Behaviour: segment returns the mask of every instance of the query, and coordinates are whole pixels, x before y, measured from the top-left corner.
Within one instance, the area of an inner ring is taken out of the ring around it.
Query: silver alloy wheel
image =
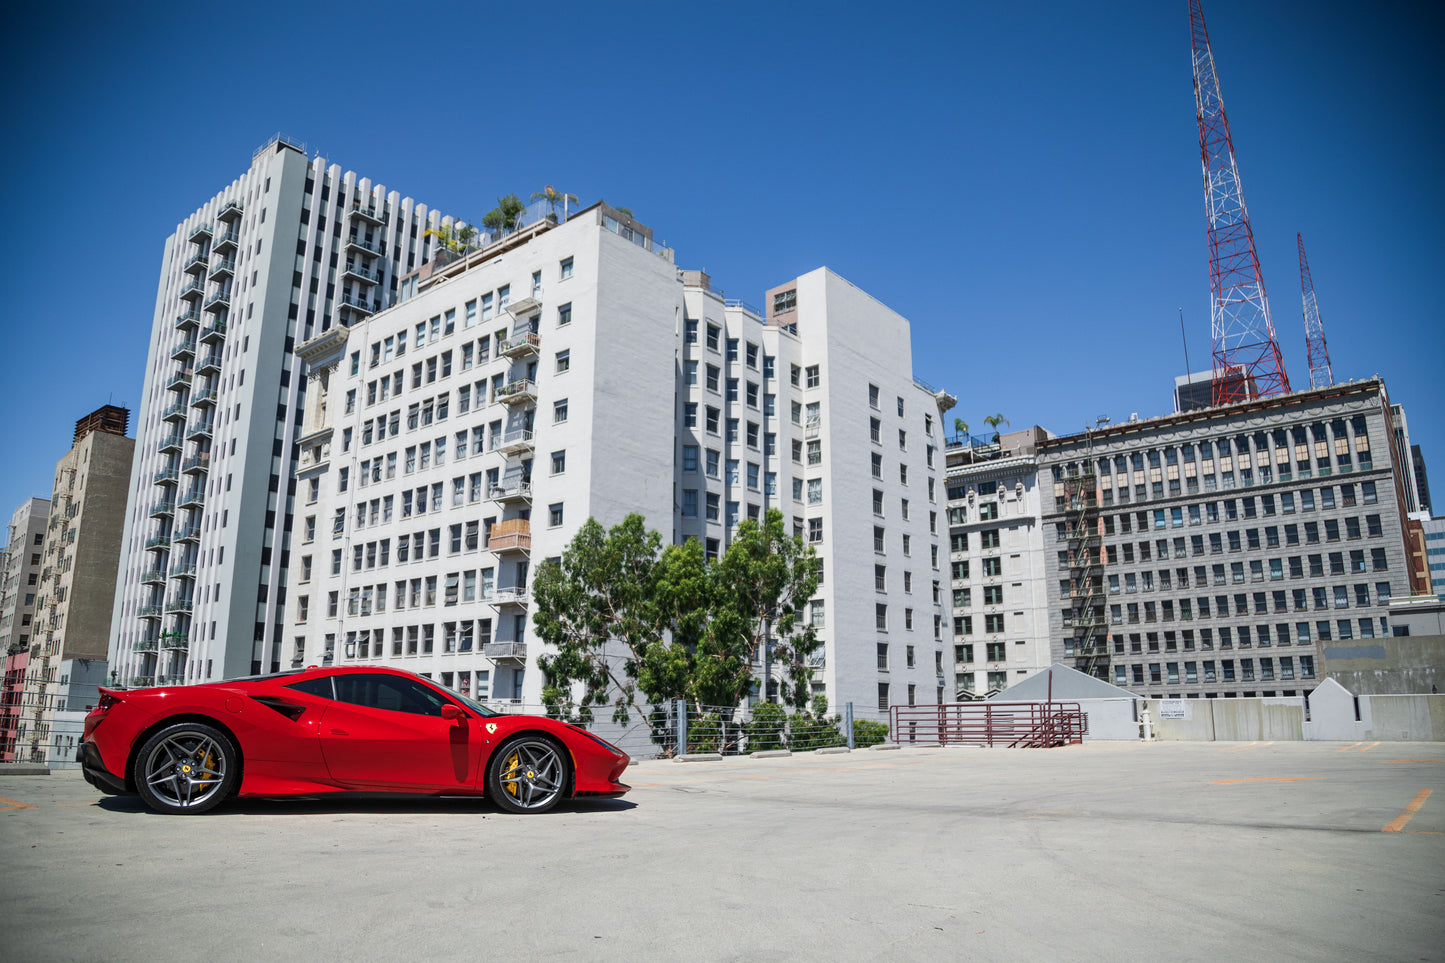
[[[150,750],[141,767],[144,780],[151,793],[164,805],[182,810],[204,806],[220,793],[225,782],[228,751],[211,733],[189,729],[181,729],[167,735]]]
[[[551,807],[560,797],[566,787],[567,767],[556,744],[543,738],[525,738],[505,745],[499,752],[500,762],[494,768],[498,803],[516,811],[540,811]]]

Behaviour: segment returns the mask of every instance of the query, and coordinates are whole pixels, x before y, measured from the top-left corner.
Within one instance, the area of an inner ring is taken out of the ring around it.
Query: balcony
[[[528,519],[506,519],[493,526],[488,546],[489,550],[499,555],[510,553],[518,553],[525,555],[530,554],[530,524]]]
[[[155,683],[154,677],[150,676],[136,675],[129,678],[129,688],[146,688],[153,687]]]
[[[165,605],[165,612],[168,614],[188,614],[192,611],[193,605],[193,599],[186,597],[180,597],[168,601]]]
[[[530,356],[536,356],[539,352],[540,338],[538,334],[529,332],[514,335],[514,336],[503,342],[500,348],[500,353],[504,356],[515,359]]]
[[[237,228],[233,226],[223,234],[213,240],[212,245],[212,254],[222,254],[229,250],[233,250],[237,245],[239,238],[239,232]]]
[[[184,340],[174,348],[170,355],[173,360],[179,361],[193,356],[196,350],[197,344],[197,340],[193,338],[189,338]]]
[[[180,387],[189,387],[193,372],[191,368],[187,367],[181,367],[175,372],[167,384],[168,389],[174,389]]]
[[[209,439],[212,435],[213,425],[210,421],[202,421],[190,428],[186,435],[187,440]]]
[[[534,451],[534,433],[527,429],[518,428],[507,431],[498,445],[496,450],[508,455]]]
[[[168,551],[171,545],[171,538],[169,534],[154,536],[146,541],[144,546],[147,551],[151,551],[164,552]]]
[[[182,561],[172,566],[169,570],[169,577],[195,579],[197,571],[197,561],[194,559]]]
[[[150,507],[149,514],[151,518],[168,517],[174,514],[176,507],[176,503],[172,500],[167,499],[157,502]]]
[[[516,662],[525,663],[527,650],[526,642],[498,642],[483,645],[482,652],[485,657],[495,662]]]
[[[363,240],[358,237],[350,237],[346,243],[347,249],[352,249],[362,251],[378,257],[385,256],[384,248],[379,244],[372,242]]]
[[[204,490],[198,489],[193,489],[188,491],[182,495],[178,503],[178,507],[183,508],[194,508],[203,507],[205,500],[205,494]]]
[[[232,277],[234,273],[235,262],[234,259],[221,259],[211,266],[208,275],[208,280],[222,280]]]
[[[239,220],[243,213],[243,208],[241,204],[235,201],[229,201],[216,216],[218,221],[228,222]]]
[[[204,297],[205,289],[205,283],[203,279],[198,278],[194,278],[182,288],[179,294],[180,298],[190,301],[196,301]]]
[[[200,320],[200,313],[193,305],[177,317],[175,323],[176,327],[183,331],[198,325]]]
[[[512,586],[510,587],[499,587],[495,593],[488,601],[494,606],[499,608],[508,607],[525,607],[529,601],[529,594],[526,586]]]
[[[206,300],[203,307],[204,311],[214,311],[218,312],[229,308],[230,304],[230,291],[223,288],[217,291],[208,298]]]
[[[149,604],[138,607],[137,614],[138,617],[144,619],[160,619],[163,614],[163,607],[158,604]]]
[[[214,342],[218,342],[225,337],[227,330],[227,321],[219,319],[209,324],[201,330],[199,341],[203,344],[208,344]]]
[[[497,397],[500,402],[509,405],[528,403],[534,403],[536,399],[536,383],[528,379],[519,379],[510,382],[503,386],[497,393]]]
[[[533,290],[531,295],[510,303],[501,308],[517,319],[521,320],[539,312],[541,308],[542,291],[540,287]]]
[[[188,235],[188,240],[192,242],[198,242],[204,239],[212,236],[212,228],[210,224],[203,223],[195,226]]]
[[[490,489],[488,497],[492,500],[502,504],[513,502],[530,502],[532,495],[530,485],[530,477],[515,479],[505,479]]]
[[[337,299],[339,305],[359,312],[365,315],[369,315],[380,309],[379,303],[370,301],[351,295],[343,295]]]
[[[149,584],[164,583],[167,578],[167,573],[165,567],[161,567],[149,569],[143,573],[141,581],[145,584]]]
[[[200,526],[197,524],[192,524],[183,528],[176,533],[174,537],[175,542],[180,543],[198,542],[200,537]]]
[[[197,276],[204,275],[208,262],[208,253],[202,252],[194,255],[188,260],[183,269],[184,273]]]
[[[379,214],[374,206],[354,205],[348,212],[349,216],[354,220],[380,226],[385,223],[384,211]]]
[[[209,471],[210,456],[209,452],[202,452],[194,455],[184,460],[181,465],[181,472],[188,474],[197,474]]]
[[[379,271],[375,271],[352,262],[348,262],[343,271],[343,277],[357,278],[365,282],[374,284],[381,282],[381,276]]]
[[[184,421],[187,413],[188,406],[185,401],[181,401],[172,405],[165,409],[162,415],[162,421]]]
[[[190,399],[190,404],[194,407],[200,408],[206,406],[216,404],[218,396],[216,389],[212,388],[206,388],[201,390],[193,392]]]
[[[176,430],[163,439],[158,446],[158,452],[163,453],[171,451],[180,451],[184,443],[184,437],[182,431]]]
[[[183,675],[176,673],[164,675],[157,677],[157,685],[162,686],[176,686],[183,685],[185,681]]]
[[[221,365],[221,351],[212,348],[202,360],[197,363],[195,370],[197,374],[204,374],[212,372],[219,372]]]
[[[156,639],[145,639],[136,642],[133,648],[133,652],[153,652],[157,650],[158,642]]]
[[[180,634],[173,635],[161,636],[160,643],[161,648],[168,650],[186,652],[190,644],[187,636]],[[167,682],[167,684],[177,684],[180,677],[175,677],[177,682]],[[173,677],[167,677],[168,680]]]
[[[178,470],[174,465],[163,469],[155,473],[153,477],[153,484],[163,485],[166,484],[178,484],[179,474]]]

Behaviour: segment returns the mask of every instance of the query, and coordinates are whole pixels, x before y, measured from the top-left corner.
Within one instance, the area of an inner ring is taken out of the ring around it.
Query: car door
[[[414,680],[384,673],[350,673],[333,676],[336,699],[325,711],[319,727],[323,756],[333,779],[352,787],[433,792],[442,791],[473,792],[479,780],[478,760],[481,743],[476,720],[469,716],[454,721],[441,718],[441,706],[450,702],[439,693]]]

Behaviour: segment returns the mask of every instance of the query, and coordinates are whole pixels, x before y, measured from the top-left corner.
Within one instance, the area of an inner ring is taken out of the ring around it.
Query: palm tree
[[[1001,413],[986,417],[984,421],[988,423],[994,430],[993,443],[997,443],[1001,440],[998,428],[1000,424],[1009,425],[1008,421]]]
[[[966,443],[968,438],[969,425],[961,417],[955,417],[954,422],[955,431]]]
[[[476,228],[468,224],[462,224],[458,226],[443,225],[438,228],[425,230],[424,236],[437,237],[440,248],[457,255],[464,255],[474,247],[473,241],[477,234]]]
[[[534,192],[531,196],[532,201],[544,200],[549,203],[551,211],[555,215],[559,202],[563,207],[563,221],[567,220],[567,202],[580,203],[576,195],[558,191],[549,184],[541,192]]]

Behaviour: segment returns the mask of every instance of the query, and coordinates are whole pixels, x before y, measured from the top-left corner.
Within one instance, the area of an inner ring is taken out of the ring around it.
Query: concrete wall
[[[1323,674],[1339,683],[1350,692],[1358,694],[1412,694],[1433,692],[1445,678],[1445,635],[1412,635],[1364,640],[1325,646],[1323,650]]]
[[[1080,705],[1088,719],[1088,730],[1085,740],[1137,740],[1140,736],[1139,723],[1135,703],[1143,700],[1119,698],[1107,699],[1081,700]]]
[[[1445,695],[1375,695],[1361,697],[1361,702],[1369,705],[1370,725],[1362,738],[1368,740],[1391,741],[1445,741]]]

